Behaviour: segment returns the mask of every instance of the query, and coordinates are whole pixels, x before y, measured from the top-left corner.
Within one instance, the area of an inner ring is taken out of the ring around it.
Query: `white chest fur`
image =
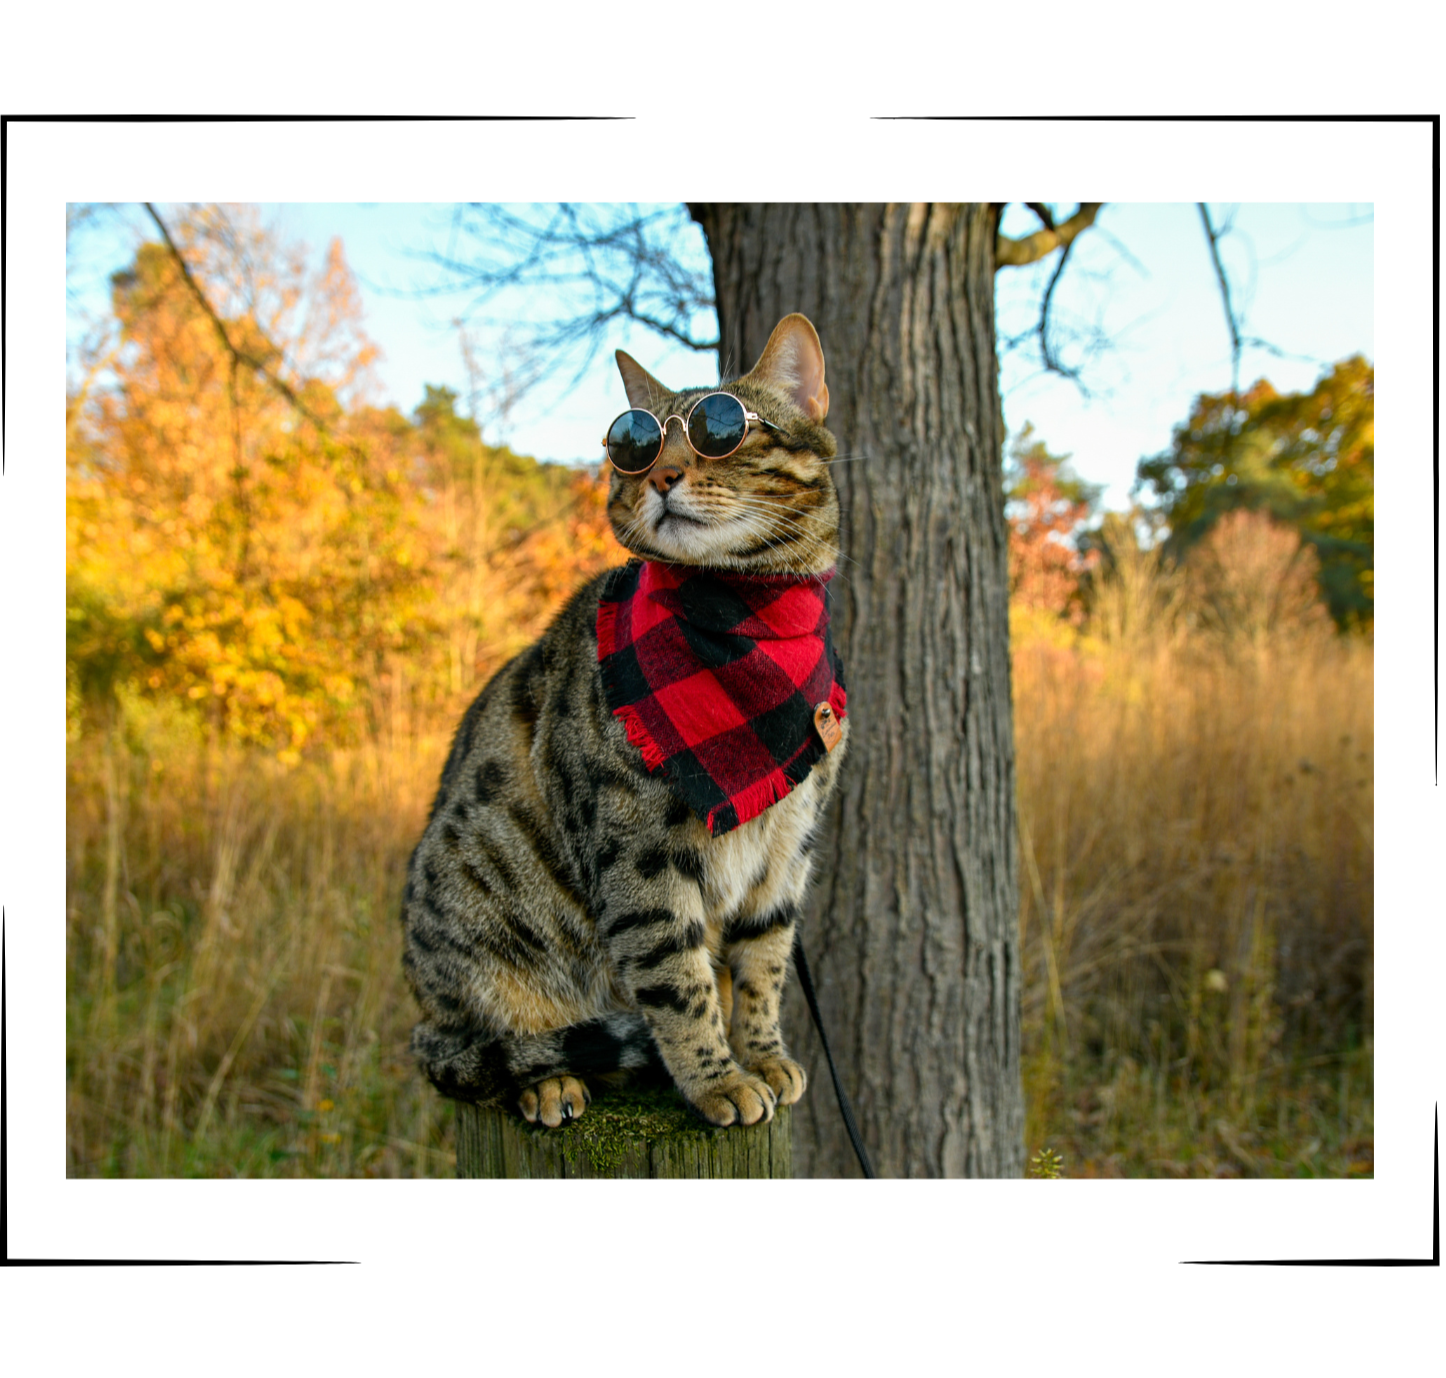
[[[703,902],[709,921],[719,922],[746,908],[756,913],[785,901],[797,902],[806,886],[808,869],[803,856],[804,845],[816,828],[820,812],[832,787],[842,750],[835,750],[812,770],[789,794],[743,825],[708,842],[704,848]]]

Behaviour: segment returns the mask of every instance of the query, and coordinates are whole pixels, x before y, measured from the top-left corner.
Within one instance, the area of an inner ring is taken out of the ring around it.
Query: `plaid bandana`
[[[815,725],[815,711],[826,702],[837,720],[844,718],[846,702],[841,665],[832,648],[825,586],[834,571],[815,577],[732,575],[661,563],[633,561],[608,575],[601,592],[597,625],[599,663],[608,707],[621,719],[651,772],[661,768],[671,787],[716,837],[757,816],[799,784],[827,750]]]

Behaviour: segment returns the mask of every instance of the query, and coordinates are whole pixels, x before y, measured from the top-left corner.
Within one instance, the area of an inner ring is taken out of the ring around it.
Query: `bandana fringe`
[[[740,826],[760,814],[787,795],[793,787],[781,769],[775,771],[768,776],[746,787],[729,801],[736,808],[737,824]],[[711,811],[706,821],[709,832],[713,834],[716,817],[725,806],[720,806]]]
[[[624,705],[613,711],[615,716],[622,720],[626,730],[628,741],[641,751],[645,764],[650,772],[658,770],[663,764],[666,758],[664,752],[657,744],[633,705]]]

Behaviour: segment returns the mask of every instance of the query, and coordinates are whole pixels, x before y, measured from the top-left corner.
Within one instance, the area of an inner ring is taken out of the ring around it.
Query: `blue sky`
[[[1011,434],[1029,423],[1054,452],[1070,454],[1080,476],[1105,486],[1106,505],[1125,506],[1138,459],[1164,449],[1198,393],[1229,387],[1231,346],[1199,213],[1192,203],[1106,205],[1093,229],[1079,238],[1053,301],[1065,361],[1080,363],[1082,385],[1040,371],[1026,349],[1003,352],[1000,389]],[[1233,229],[1221,245],[1248,334],[1266,340],[1282,353],[1247,348],[1241,366],[1242,385],[1266,375],[1281,390],[1307,389],[1329,363],[1358,352],[1374,359],[1373,224],[1370,206],[1253,204],[1211,207],[1217,223],[1229,216]],[[425,383],[446,384],[466,397],[466,374],[454,319],[461,300],[397,295],[429,280],[429,270],[414,255],[441,242],[448,207],[411,203],[292,203],[266,205],[263,211],[285,238],[305,241],[318,256],[337,235],[362,286],[368,332],[383,351],[378,371],[386,399],[408,412],[421,400]],[[491,424],[488,437],[543,459],[592,462],[605,423],[625,404],[610,351],[624,346],[664,380],[677,386],[712,381],[714,362],[636,329],[609,342],[586,377],[569,389],[565,376],[525,400],[504,428]],[[1028,268],[1003,270],[996,281],[1000,336],[1029,330],[1054,257]],[[117,241],[92,245],[79,286],[96,287],[125,251]],[[1023,205],[1008,206],[1003,232],[1027,234],[1038,224]],[[1084,327],[1108,342],[1087,358],[1067,339]]]

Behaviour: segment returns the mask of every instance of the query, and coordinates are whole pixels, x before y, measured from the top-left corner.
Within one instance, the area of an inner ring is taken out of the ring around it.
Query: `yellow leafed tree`
[[[359,299],[339,242],[334,241],[319,272],[311,273],[301,252],[280,248],[251,214],[198,211],[176,227],[176,244],[224,326],[230,350],[165,244],[146,244],[112,286],[121,339],[108,385],[97,388],[72,425],[68,459],[68,621],[72,675],[81,694],[103,697],[119,678],[131,677],[149,691],[193,702],[233,735],[295,754],[322,725],[351,726],[365,707],[365,686],[384,658],[406,646],[409,610],[425,596],[427,577],[410,483],[410,428],[401,416],[365,406],[368,370],[377,353],[361,329]],[[295,406],[267,375],[294,389]]]
[[[68,432],[68,653],[73,704],[109,703],[118,684],[191,705],[232,737],[265,745],[291,761],[319,735],[334,743],[380,727],[448,717],[503,661],[533,638],[557,604],[582,578],[622,556],[608,529],[596,480],[483,444],[476,423],[455,413],[455,393],[431,387],[413,419],[369,403],[376,349],[363,331],[359,296],[338,240],[313,271],[303,250],[277,242],[251,211],[197,208],[112,281],[119,338],[105,375],[71,399]]]

